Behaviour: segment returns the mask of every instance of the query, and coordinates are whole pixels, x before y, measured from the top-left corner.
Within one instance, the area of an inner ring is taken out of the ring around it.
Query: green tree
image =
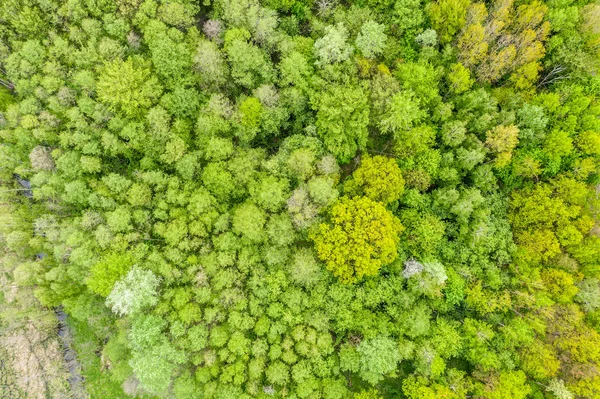
[[[360,363],[359,374],[361,378],[373,385],[383,380],[385,376],[396,369],[397,364],[401,359],[397,343],[392,339],[387,337],[379,336],[369,340],[363,340],[357,347],[357,351],[360,357]]]
[[[233,231],[254,242],[262,242],[265,237],[265,230],[266,216],[264,212],[254,204],[246,203],[239,206],[234,212],[232,222]]]
[[[280,361],[275,361],[269,365],[265,372],[268,382],[278,385],[282,386],[286,384],[289,380],[289,369],[287,365]]]
[[[485,143],[491,150],[497,154],[496,164],[501,167],[509,163],[512,156],[512,152],[518,143],[519,130],[516,126],[512,125],[510,126],[498,126],[486,133],[486,139]]]
[[[142,352],[138,352],[134,351],[130,364],[142,387],[152,393],[162,395],[166,392],[171,383],[172,376],[177,364],[182,362],[183,358],[182,354],[177,352],[168,342],[163,342],[161,345],[154,346],[147,350]]]
[[[312,249],[300,248],[293,255],[291,263],[289,265],[289,271],[292,281],[304,287],[311,287],[319,281],[321,277],[321,266],[317,261],[314,251]]]
[[[546,261],[561,252],[561,246],[577,245],[582,242],[583,237],[591,228],[590,220],[586,216],[581,214],[581,206],[584,205],[587,194],[587,188],[582,184],[571,179],[563,177],[550,183],[541,183],[532,188],[528,188],[514,192],[510,205],[509,219],[512,225],[516,241],[526,252],[527,257],[535,261]]]
[[[254,184],[250,188],[251,196],[254,198],[257,204],[266,210],[273,212],[280,211],[289,196],[289,182],[285,179],[278,179],[272,176],[267,176]]]
[[[363,55],[367,58],[373,58],[379,55],[384,49],[387,38],[386,34],[384,32],[386,26],[373,21],[366,21],[363,25],[356,39],[356,46]]]
[[[403,34],[413,31],[418,31],[419,27],[421,27],[425,19],[425,15],[422,4],[419,0],[398,0],[394,2],[392,17],[392,21],[397,25],[398,32]]]
[[[597,279],[593,278],[585,279],[578,286],[579,290],[575,296],[575,300],[581,304],[585,312],[590,312],[594,311],[600,307],[600,285]]]
[[[268,62],[267,55],[262,49],[248,42],[250,35],[246,30],[231,30],[225,33],[225,50],[231,69],[231,76],[236,83],[246,88],[254,88],[260,86],[261,84],[270,82],[273,78],[274,71],[270,62]]]
[[[319,96],[316,103],[317,115],[316,125],[318,134],[323,140],[326,149],[335,155],[338,160],[345,163],[354,157],[357,151],[365,148],[368,136],[369,112],[367,98],[361,87],[355,86],[339,86],[335,85]]]
[[[370,390],[363,390],[354,394],[353,398],[356,399],[380,399],[382,398],[379,393],[376,389],[372,389]]]
[[[447,79],[449,88],[452,92],[456,94],[460,94],[467,91],[473,86],[474,80],[471,76],[470,71],[466,68],[460,63],[452,64],[448,72]]]
[[[402,91],[393,95],[385,112],[382,116],[378,123],[379,127],[384,134],[392,133],[395,138],[401,138],[403,131],[410,131],[415,125],[421,121],[424,116],[424,112],[420,109],[418,99],[416,99],[413,92],[409,90],[407,91]]]

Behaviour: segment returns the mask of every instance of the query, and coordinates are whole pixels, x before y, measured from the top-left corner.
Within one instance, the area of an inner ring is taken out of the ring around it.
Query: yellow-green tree
[[[353,399],[381,399],[382,397],[376,389],[372,389],[370,390],[363,390],[354,394]]]
[[[440,0],[429,4],[427,10],[432,26],[436,31],[440,38],[440,43],[444,44],[450,42],[453,38],[460,30],[464,25],[466,21],[467,12],[470,2],[467,0]]]
[[[518,137],[519,129],[513,125],[508,126],[497,126],[486,133],[486,139],[485,143],[493,152],[497,154],[496,164],[501,167],[509,163],[512,157],[512,152],[518,143]]]
[[[404,181],[400,169],[395,160],[384,156],[377,156],[371,157],[367,156],[363,158],[359,167],[353,174],[351,179],[346,182],[345,187],[346,192],[351,195],[364,195],[373,200],[387,204],[395,201],[399,199],[404,190]]]
[[[540,68],[539,61],[545,54],[544,44],[549,32],[549,23],[543,20],[548,10],[546,5],[538,1],[516,6],[513,0],[503,0],[495,3],[493,8],[488,10],[484,3],[476,2],[471,4],[466,13],[466,23],[456,41],[459,61],[464,65],[472,69],[480,82],[495,82],[509,74],[510,80],[517,89],[529,89],[537,79]]]
[[[589,192],[584,184],[567,177],[561,177],[549,183],[541,183],[532,188],[528,188],[515,192],[512,196],[509,215],[516,243],[520,246],[527,258],[535,262],[545,261],[561,253],[561,247],[567,247],[572,250],[581,242],[593,226],[593,220],[582,211],[586,203],[586,198]]]
[[[320,259],[325,262],[327,268],[344,283],[355,283],[365,276],[376,275],[382,266],[391,262],[396,258],[399,235],[404,229],[399,220],[380,203],[366,197],[349,198],[344,197],[332,207],[330,214],[330,222],[321,224],[309,235],[315,243],[315,248]]]

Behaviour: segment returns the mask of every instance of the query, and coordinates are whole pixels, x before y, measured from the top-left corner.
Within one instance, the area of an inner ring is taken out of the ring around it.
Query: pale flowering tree
[[[143,309],[147,307],[156,305],[157,301],[157,291],[160,281],[158,277],[151,271],[142,269],[138,265],[134,265],[124,278],[116,282],[112,290],[106,300],[106,304],[111,308],[113,312],[121,316],[138,313]]]
[[[343,24],[338,24],[334,26],[327,26],[325,29],[325,35],[315,41],[314,47],[315,55],[317,59],[316,66],[321,66],[347,60],[350,56],[352,52],[352,47],[347,42],[348,36],[348,32],[346,28]]]
[[[563,380],[555,378],[548,383],[547,390],[553,394],[557,399],[574,399],[574,394],[567,389]]]
[[[367,21],[362,26],[355,43],[360,52],[367,58],[373,58],[383,52],[387,40],[387,36],[384,32],[386,26],[373,21]]]

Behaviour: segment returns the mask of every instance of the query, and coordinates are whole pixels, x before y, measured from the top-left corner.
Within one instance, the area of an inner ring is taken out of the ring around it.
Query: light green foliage
[[[260,115],[262,107],[258,99],[253,97],[244,100],[240,105],[239,111],[241,115],[241,119],[240,122],[243,127],[252,128],[257,128],[260,122]]]
[[[319,208],[311,200],[308,190],[302,187],[300,187],[293,191],[287,202],[287,209],[296,227],[302,229],[306,228],[313,224],[319,212]]]
[[[172,86],[181,85],[191,81],[192,52],[190,46],[186,45],[183,32],[169,28],[163,23],[152,19],[145,28],[144,35],[149,48],[153,65],[156,69],[156,73]]]
[[[553,348],[541,342],[535,342],[535,344],[528,348],[523,352],[521,357],[524,371],[528,374],[534,376],[535,378],[542,379],[548,378],[556,375],[560,366],[560,362],[557,358]]]
[[[463,143],[466,138],[466,130],[465,123],[461,121],[451,121],[446,123],[442,126],[441,137],[444,144],[450,147],[456,147]]]
[[[158,10],[159,18],[169,25],[173,25],[182,28],[189,28],[194,22],[194,16],[198,10],[192,4],[172,3],[167,3],[160,6]]]
[[[115,232],[123,232],[131,230],[131,213],[127,207],[122,206],[109,213],[108,212],[106,217],[107,223],[111,230]]]
[[[404,89],[412,91],[422,104],[430,106],[434,105],[439,100],[438,83],[440,76],[440,72],[434,68],[432,64],[421,62],[417,63],[411,62],[399,64],[396,73]]]
[[[261,115],[263,108],[260,102],[257,98],[251,97],[246,99],[241,103],[239,108],[240,122],[240,127],[238,135],[243,142],[249,142],[254,139],[257,133],[261,118]]]
[[[114,253],[105,257],[99,262],[94,265],[90,270],[90,275],[86,282],[89,288],[96,293],[105,297],[108,296],[117,280],[126,275],[133,264],[133,260],[130,254],[120,254]]]
[[[229,198],[235,190],[235,184],[232,176],[228,170],[224,168],[224,163],[210,163],[203,169],[202,176],[203,183],[210,192],[216,197],[220,199]]]
[[[75,180],[65,184],[64,188],[63,199],[67,203],[83,205],[87,204],[88,197],[89,191],[84,182]]]
[[[147,206],[150,204],[152,197],[152,193],[149,187],[143,184],[135,183],[130,188],[128,192],[128,200],[131,205],[136,206],[141,206],[139,207]]]
[[[406,246],[410,254],[414,256],[423,256],[427,254],[433,254],[438,248],[440,243],[443,239],[445,232],[445,225],[440,219],[433,215],[421,215],[417,212],[413,210],[406,210],[399,216],[404,226],[411,226],[410,230],[404,232],[405,240],[402,244]]]
[[[98,98],[112,107],[116,109],[121,110],[129,117],[141,115],[144,110],[152,106],[161,94],[162,89],[156,78],[152,74],[148,65],[140,60],[133,58],[128,58],[126,61],[116,60],[109,63],[104,67],[102,74],[98,77],[97,86]]]
[[[250,240],[256,242],[261,242],[265,237],[264,229],[266,221],[265,212],[253,204],[247,203],[238,207],[234,212],[232,220],[232,225],[233,231]]]
[[[321,266],[317,261],[314,251],[310,249],[299,249],[293,256],[289,266],[289,271],[291,279],[298,284],[305,287],[309,287],[318,282],[321,277]]]
[[[253,88],[258,86],[271,80],[273,75],[272,65],[267,61],[267,56],[264,51],[252,44],[248,43],[249,35],[247,31],[241,30],[233,30],[227,32],[225,36],[225,49],[228,60],[231,66],[231,76],[236,83],[247,88]]]
[[[357,151],[363,149],[366,145],[368,133],[367,128],[369,121],[369,110],[366,95],[360,87],[348,86],[334,86],[318,97],[317,118],[316,124],[318,133],[324,142],[325,148],[336,156],[340,162],[345,163],[355,156]]]
[[[512,156],[512,152],[518,142],[519,129],[516,126],[512,125],[510,126],[498,126],[486,133],[486,139],[485,144],[494,152],[498,154],[497,156],[496,163],[499,166],[503,166],[507,164]]]
[[[292,175],[303,181],[311,177],[315,171],[315,167],[316,155],[314,151],[308,148],[301,148],[293,151],[289,156],[286,163]]]
[[[600,285],[597,279],[586,279],[579,284],[579,290],[575,296],[575,300],[581,304],[583,308],[586,312],[590,312],[600,308]]]
[[[163,340],[163,331],[166,326],[166,321],[163,319],[155,315],[141,315],[135,319],[129,333],[129,340],[133,349],[137,351],[142,351],[157,345]]]
[[[465,347],[467,358],[472,360],[476,359],[483,370],[488,370],[496,368],[499,366],[499,361],[497,353],[491,347],[492,340],[495,336],[495,333],[490,325],[482,321],[469,318],[467,318],[464,323],[463,330],[463,336],[465,343]]]
[[[419,0],[398,0],[394,2],[393,1],[392,20],[397,26],[400,33],[407,33],[417,30],[423,23],[425,19],[422,4]]]
[[[327,206],[335,202],[339,194],[336,188],[336,179],[330,176],[317,176],[310,179],[307,183],[309,195],[318,206]]]
[[[164,394],[169,386],[171,381],[171,376],[176,366],[176,362],[181,362],[181,354],[178,353],[166,342],[161,345],[153,347],[143,352],[134,352],[130,364],[142,387],[150,392],[157,394]]]
[[[549,133],[546,137],[544,145],[547,152],[550,157],[555,158],[560,158],[569,155],[573,149],[572,140],[567,132],[559,130],[556,130]]]
[[[289,375],[288,366],[284,364],[284,363],[280,361],[276,361],[270,365],[265,372],[268,382],[277,385],[284,385],[289,379]]]
[[[360,368],[360,361],[361,357],[355,346],[348,344],[344,344],[340,349],[340,368],[345,371],[358,372]]]
[[[397,364],[401,359],[397,344],[393,339],[386,337],[377,337],[370,340],[363,340],[357,347],[357,351],[360,357],[360,363],[359,374],[361,378],[373,385],[384,379],[385,375],[395,370]]]
[[[382,266],[391,262],[397,257],[398,234],[404,229],[400,223],[383,205],[372,200],[367,197],[358,197],[354,199],[343,198],[334,205],[330,212],[330,223],[322,223],[311,235],[311,239],[315,241],[315,245],[319,258],[325,262],[328,269],[344,283],[352,283],[360,280],[365,276],[376,275]]]
[[[438,41],[438,37],[436,31],[432,29],[427,29],[415,37],[415,42],[421,45],[422,46],[427,46],[431,47],[437,45]]]
[[[269,176],[261,180],[254,186],[251,189],[251,194],[259,206],[271,212],[276,212],[280,210],[289,196],[289,182],[285,179],[279,179]]]
[[[353,398],[356,399],[379,399],[383,398],[379,395],[379,393],[376,389],[372,389],[370,390],[364,390],[360,392],[354,394]]]
[[[298,52],[293,52],[286,57],[283,58],[279,66],[281,75],[280,80],[281,85],[292,85],[301,88],[306,88],[308,83],[307,81],[312,73],[312,69],[305,56]]]
[[[366,21],[363,25],[356,39],[356,48],[367,58],[373,58],[378,55],[383,51],[387,37],[384,31],[386,26],[373,21]]]
[[[294,242],[295,236],[294,228],[291,220],[288,214],[284,212],[276,215],[271,215],[266,227],[267,234],[272,243],[278,246],[284,247]]]

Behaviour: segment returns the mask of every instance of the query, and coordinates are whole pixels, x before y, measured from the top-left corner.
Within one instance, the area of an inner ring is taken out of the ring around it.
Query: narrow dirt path
[[[89,397],[84,385],[84,379],[81,373],[81,366],[77,358],[76,353],[73,348],[71,331],[66,323],[67,316],[63,311],[61,307],[55,310],[59,325],[58,335],[61,341],[63,348],[63,357],[70,374],[68,381],[71,387],[72,399],[88,399]]]

